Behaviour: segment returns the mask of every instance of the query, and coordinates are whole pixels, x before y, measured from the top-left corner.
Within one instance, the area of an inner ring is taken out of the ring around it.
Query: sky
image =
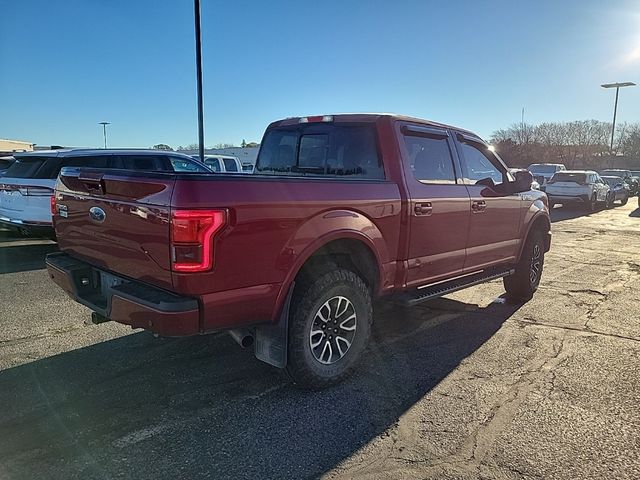
[[[601,89],[601,83],[631,81],[640,84],[640,0],[453,1],[403,0],[244,1],[202,0],[205,145],[259,141],[267,124],[278,118],[324,113],[357,112],[393,112],[449,123],[489,137],[493,131],[520,121],[523,107],[527,123],[592,119],[611,121],[615,91]],[[102,147],[101,121],[108,121],[109,147],[148,147],[161,142],[174,147],[197,142],[197,118],[193,8],[192,0],[0,0],[0,138],[24,140],[43,145]],[[621,89],[617,121],[640,122],[640,86]]]

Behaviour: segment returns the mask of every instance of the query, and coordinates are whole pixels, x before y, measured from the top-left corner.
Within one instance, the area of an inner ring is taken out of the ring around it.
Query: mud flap
[[[281,314],[276,324],[261,325],[256,328],[255,334],[254,353],[256,358],[266,363],[279,368],[285,368],[287,364],[288,336],[288,324],[290,305],[295,283],[292,283],[283,306]]]

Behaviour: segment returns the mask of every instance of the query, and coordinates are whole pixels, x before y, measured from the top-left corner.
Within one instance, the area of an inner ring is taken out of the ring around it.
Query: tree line
[[[621,123],[616,125],[613,150],[610,146],[612,123],[595,120],[582,120],[567,122],[546,122],[535,125],[524,123],[516,123],[505,129],[500,129],[493,132],[490,141],[508,165],[512,167],[525,167],[533,163],[563,163],[568,168],[589,168],[598,169],[612,167],[627,168],[640,165],[640,123]]]
[[[243,138],[241,145],[237,145],[230,143],[219,143],[214,145],[210,147],[206,147],[206,149],[215,149],[238,148],[252,148],[259,147],[259,144],[255,142],[246,142]],[[200,149],[198,143],[193,143],[182,146],[184,145],[180,145],[174,150],[177,151],[191,151]],[[152,146],[151,148],[161,150],[174,151],[172,147],[166,144],[160,143]]]

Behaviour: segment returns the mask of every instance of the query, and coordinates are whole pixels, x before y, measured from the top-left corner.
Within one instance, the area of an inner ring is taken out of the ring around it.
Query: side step
[[[411,293],[408,293],[401,298],[401,303],[411,306],[469,287],[492,280],[504,277],[514,273],[514,268],[498,268],[488,269],[475,274],[435,284],[418,289]]]

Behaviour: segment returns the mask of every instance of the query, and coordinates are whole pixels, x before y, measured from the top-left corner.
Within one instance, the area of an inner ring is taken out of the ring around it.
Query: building
[[[0,139],[0,154],[10,154],[17,151],[21,152],[24,151],[33,151],[35,144],[28,142],[20,141],[16,140]]]

